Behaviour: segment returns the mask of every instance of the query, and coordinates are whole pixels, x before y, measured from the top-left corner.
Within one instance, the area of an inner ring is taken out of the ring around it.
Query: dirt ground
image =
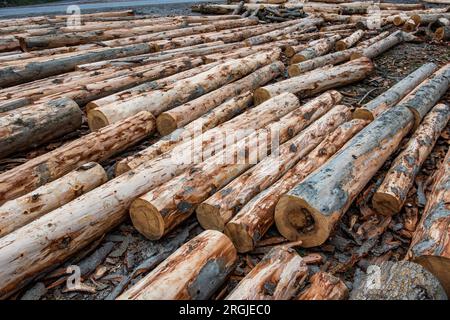
[[[403,259],[410,242],[412,234],[422,212],[427,191],[432,181],[433,175],[448,150],[450,142],[450,123],[442,134],[436,145],[417,178],[402,212],[391,219],[376,214],[367,203],[375,186],[380,183],[395,154],[391,158],[367,186],[343,218],[333,236],[322,246],[309,249],[297,249],[300,254],[308,258],[311,274],[320,270],[327,271],[343,279],[351,290],[355,274],[366,269],[369,264],[389,260],[395,261]],[[149,241],[139,234],[128,220],[113,230],[59,268],[51,275],[38,280],[50,289],[44,291],[42,284],[37,285],[33,284],[15,297],[20,299],[25,291],[29,297],[45,299],[114,299],[122,288],[132,285],[152,269],[164,258],[182,244],[202,231],[194,216],[161,241]],[[434,62],[440,65],[448,62],[450,58],[450,46],[421,37],[427,42],[400,44],[374,60],[376,68],[372,75],[357,84],[344,87],[338,90],[345,96],[344,103],[355,108],[377,96],[426,62]],[[262,240],[260,245],[251,253],[240,255],[239,264],[230,279],[213,299],[223,298],[251,269],[273,245],[281,243],[280,235],[274,226]],[[6,159],[0,160],[0,172],[7,170],[30,159],[60,146],[66,142],[89,132],[86,121],[81,129],[38,149]],[[83,278],[85,284],[96,293],[76,292],[66,292],[66,279],[63,275],[68,265],[79,265],[94,272]],[[111,177],[115,162],[149,146],[157,137],[128,150],[103,164]],[[188,14],[186,7],[175,5],[171,14]],[[450,103],[450,96],[448,92],[442,101]]]

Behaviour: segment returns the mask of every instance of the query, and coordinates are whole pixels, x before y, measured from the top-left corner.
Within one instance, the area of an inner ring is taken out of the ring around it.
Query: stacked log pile
[[[410,209],[407,199],[421,170],[449,124],[450,108],[444,98],[450,84],[450,64],[425,63],[373,99],[363,104],[370,91],[356,104],[350,105],[348,89],[373,79],[378,57],[404,43],[422,41],[421,29],[443,41],[448,38],[448,7],[428,9],[422,5],[340,1],[310,2],[278,1],[241,1],[224,5],[205,3],[192,8],[207,15],[164,17],[140,16],[129,10],[80,15],[81,25],[67,25],[68,15],[0,20],[0,254],[0,299],[16,298],[35,285],[50,290],[65,283],[68,266],[81,260],[83,282],[92,281],[94,288],[81,282],[65,290],[94,293],[106,271],[98,266],[109,256],[123,257],[121,247],[113,251],[115,237],[105,235],[130,222],[129,229],[155,244],[167,244],[135,268],[107,295],[106,299],[296,299],[301,300],[367,298],[371,294],[354,290],[334,272],[317,268],[324,258],[319,253],[329,240],[344,249],[350,244],[338,237],[354,203],[364,202],[362,215],[381,216],[383,227],[361,225],[361,234],[345,231],[356,239],[366,232],[381,236],[400,212]],[[421,219],[411,216],[418,226],[408,231],[412,242],[406,258],[427,268],[423,281],[439,281],[448,295],[449,291],[447,239],[448,227],[449,155],[438,170]],[[357,251],[350,258],[352,266],[368,254]],[[437,292],[433,297],[444,297],[438,282],[429,287]],[[248,270],[236,276],[244,259]],[[406,298],[416,295],[404,288]]]

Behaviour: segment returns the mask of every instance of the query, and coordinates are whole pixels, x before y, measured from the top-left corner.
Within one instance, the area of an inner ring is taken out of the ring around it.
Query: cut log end
[[[400,212],[401,209],[403,204],[398,202],[398,198],[388,193],[382,192],[376,192],[373,197],[372,200],[372,204],[374,209],[379,213],[386,216],[391,216],[396,213]]]
[[[116,177],[121,175],[133,169],[129,166],[128,161],[120,161],[116,163],[115,170],[115,175]]]
[[[246,225],[242,224],[238,222],[237,223],[230,221],[226,226],[225,230],[225,234],[232,240],[234,245],[239,253],[245,253],[250,251],[254,249],[255,244],[253,239],[251,235],[247,229]]]
[[[361,58],[364,56],[363,52],[356,52],[352,54],[350,58],[350,60],[353,60]]]
[[[278,231],[287,239],[293,241],[302,241],[302,247],[314,247],[322,244],[329,238],[330,230],[333,224],[329,221],[332,219],[325,219],[322,214],[309,206],[304,200],[297,197],[293,197],[287,194],[282,197],[275,208],[275,220]]]
[[[291,46],[287,46],[285,49],[285,55],[290,58],[294,56],[296,52],[294,48]]]
[[[360,119],[364,120],[373,121],[374,119],[373,113],[364,108],[357,108],[353,113],[353,119]]]
[[[416,258],[412,261],[419,264],[432,273],[439,281],[443,287],[446,292],[447,296],[450,297],[450,272],[449,274],[450,266],[450,259],[445,257],[439,256],[430,256],[424,255]]]
[[[288,75],[291,77],[297,76],[301,74],[301,68],[297,65],[294,64],[294,65],[289,66],[288,69]]]
[[[202,227],[207,230],[211,229],[212,230],[223,231],[225,228],[225,223],[226,223],[220,213],[220,210],[221,209],[207,203],[202,203],[196,208],[196,213],[197,219]]]
[[[157,129],[160,135],[163,136],[167,135],[171,133],[177,129],[177,121],[171,115],[166,113],[162,113],[157,117],[156,121]]]
[[[446,34],[446,28],[448,31],[448,28],[444,27],[440,27],[436,30],[435,34],[435,38],[440,41],[444,40],[448,38],[450,38],[450,35],[448,34]]]
[[[270,99],[271,98],[271,94],[270,93],[267,89],[263,88],[259,88],[255,90],[253,96],[255,105],[258,105]]]
[[[164,234],[165,226],[163,218],[159,212],[156,208],[148,202],[144,200],[138,198],[130,205],[130,215],[133,225],[140,233],[146,237],[151,240],[159,240]]]
[[[101,112],[95,109],[93,109],[88,112],[87,113],[87,118],[89,127],[91,131],[95,131],[107,126],[110,124],[106,116]]]
[[[304,56],[299,54],[297,54],[293,56],[290,61],[290,64],[294,64],[302,62],[307,60],[308,59]]]
[[[341,51],[347,49],[347,45],[344,41],[340,40],[341,41],[337,41],[336,44],[336,51]]]

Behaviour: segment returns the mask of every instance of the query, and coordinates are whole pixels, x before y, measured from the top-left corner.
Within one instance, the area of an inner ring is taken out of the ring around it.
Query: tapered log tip
[[[269,91],[267,89],[263,88],[259,88],[255,90],[253,96],[255,106],[256,105],[258,105],[270,99],[271,99],[271,95]]]
[[[376,211],[381,214],[387,216],[391,216],[399,212],[400,212],[402,205],[398,200],[397,198],[388,193],[377,191],[372,198],[372,205],[375,210]]]
[[[171,133],[177,129],[177,123],[176,121],[170,114],[166,113],[162,113],[157,117],[156,122],[157,130],[162,137]]]
[[[216,230],[222,232],[225,228],[225,222],[220,214],[220,208],[210,204],[206,203],[202,203],[197,207],[196,212],[197,219],[203,229],[210,230]]]
[[[89,127],[91,131],[95,131],[109,125],[109,122],[107,118],[102,112],[96,109],[92,109],[87,112],[87,118]]]
[[[291,77],[299,76],[301,74],[301,70],[299,66],[294,64],[294,65],[289,66],[288,69],[288,75]]]
[[[143,235],[147,238],[151,240],[159,240],[164,235],[164,231],[165,227],[163,218],[156,208],[147,201],[139,198],[133,201],[130,207],[130,217],[132,221],[134,227]]]
[[[353,113],[353,119],[360,119],[364,120],[373,121],[374,119],[374,117],[372,113],[368,110],[364,108],[357,108]]]
[[[279,201],[275,209],[275,220],[276,226],[281,235],[287,239],[293,241],[302,241],[301,246],[306,248],[318,246],[324,243],[329,238],[332,226],[332,222],[307,204],[303,199],[285,194]]]
[[[239,253],[245,253],[250,251],[254,249],[255,244],[253,238],[249,234],[245,225],[231,221],[225,226],[225,233],[232,241],[234,245]]]

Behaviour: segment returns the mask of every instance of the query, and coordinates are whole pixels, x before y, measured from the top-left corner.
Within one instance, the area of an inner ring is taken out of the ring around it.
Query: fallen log
[[[345,284],[337,277],[325,272],[319,271],[313,275],[310,279],[311,284],[308,288],[301,292],[297,299],[300,300],[344,300],[348,297],[349,291]]]
[[[450,19],[450,13],[432,13],[430,14],[416,14],[411,16],[411,18],[417,26],[422,25],[426,25],[434,22],[441,18]]]
[[[3,204],[0,208],[0,238],[55,209],[71,201],[80,195],[93,189],[107,181],[107,176],[105,171],[102,166],[96,163],[86,163],[77,169],[58,179],[40,187],[32,192]]]
[[[253,90],[265,84],[276,77],[280,75],[284,72],[284,66],[282,62],[277,61],[269,65],[259,69],[247,76],[200,97],[187,103],[165,112],[159,115],[157,119],[157,126],[158,132],[162,135],[166,135],[194,120],[224,102],[225,100],[249,90]]]
[[[85,163],[93,161],[101,162],[113,155],[119,153],[154,132],[155,126],[155,121],[152,115],[147,111],[96,132],[91,133],[62,146],[52,151],[37,157],[15,168],[0,174],[0,205],[6,201],[14,199],[31,191],[64,175]]]
[[[354,111],[354,118],[370,120],[371,122],[383,112],[396,104],[416,87],[429,77],[432,73],[436,71],[437,67],[434,63],[427,63],[420,67],[386,91],[368,103],[359,108]]]
[[[438,170],[421,219],[414,234],[409,250],[407,254],[407,259],[420,264],[436,276],[446,291],[448,296],[450,293],[450,278],[447,270],[450,265],[449,244],[448,238],[450,211],[448,206],[450,195],[450,150],[446,156],[443,162]]]
[[[71,99],[64,98],[39,105],[30,106],[4,113],[0,118],[0,153],[2,158],[19,151],[36,147],[53,139],[62,136],[79,128],[82,123],[82,112],[78,105]]]
[[[196,210],[198,221],[204,229],[212,229],[223,231],[226,225],[240,209],[244,205],[252,198],[260,192],[264,190],[274,183],[300,159],[307,154],[321,142],[326,134],[333,130],[343,122],[347,120],[349,110],[342,105],[333,109],[328,113],[313,123],[296,136],[284,143],[275,154],[266,158],[224,187],[199,205]],[[328,112],[332,107],[336,99],[335,95],[326,94],[318,99],[315,99],[301,107],[307,110],[313,106],[324,109],[321,113]]]
[[[307,48],[296,54],[291,58],[290,63],[293,64],[318,57],[323,55],[327,53],[334,48],[337,40],[341,39],[341,35],[333,35],[335,36],[328,37],[324,39],[319,40],[312,46]]]
[[[373,65],[369,58],[362,58],[334,67],[311,71],[300,76],[281,81],[255,90],[254,95],[255,104],[258,104],[271,98],[283,92],[290,92],[305,97],[319,93],[323,91],[348,84],[357,81],[361,80],[367,76],[373,69]]]
[[[12,36],[2,36],[4,37],[0,37],[0,52],[5,52],[12,51],[20,49],[20,44],[19,40],[16,37]]]
[[[450,27],[448,26],[444,26],[446,27],[441,27],[436,30],[435,35],[436,39],[440,41],[446,41],[450,39]]]
[[[338,127],[334,132],[330,134],[309,154],[302,159],[279,180],[270,187],[257,195],[247,203],[225,227],[225,232],[232,240],[238,252],[247,252],[253,250],[256,244],[273,224],[275,207],[280,197],[289,191],[311,173],[322,165],[333,155],[350,139],[368,123],[363,120],[353,120]]]
[[[210,298],[221,286],[233,270],[237,261],[237,256],[236,251],[231,242],[224,234],[216,231],[208,230],[195,237],[177,250],[155,269],[129,289],[117,298],[117,300],[202,300]]]
[[[354,137],[331,159],[324,165],[298,184],[279,200],[275,210],[275,222],[280,233],[289,240],[301,240],[304,247],[312,247],[320,245],[327,240],[340,218],[347,210],[354,199],[390,155],[396,150],[402,139],[410,130],[413,125],[414,117],[409,109],[403,106],[397,106],[385,112]]]
[[[352,291],[350,297],[351,300],[448,300],[445,292],[438,280],[428,271],[418,264],[407,261],[392,262],[387,260],[379,265],[373,265],[369,266],[367,273],[359,276],[355,279]]]
[[[356,44],[364,35],[364,31],[362,30],[358,30],[356,31],[348,37],[343,39],[336,42],[336,50],[339,51],[341,51],[350,48]]]
[[[374,194],[372,200],[373,208],[378,212],[384,215],[392,215],[400,212],[406,200],[408,193],[414,182],[414,180],[424,162],[432,150],[443,129],[445,128],[450,118],[450,106],[443,104],[438,104],[428,113],[409,141],[406,147],[398,156],[394,161],[383,181]]]
[[[438,19],[432,23],[429,24],[428,29],[429,30],[432,32],[436,32],[437,29],[441,27],[443,27],[450,26],[450,19],[444,18],[440,18]]]
[[[129,100],[120,105],[112,104],[89,110],[87,115],[89,123],[91,129],[97,129],[112,123],[114,123],[141,111],[146,111],[150,112],[155,116],[177,105],[191,100],[218,88],[223,85],[238,79],[265,65],[277,60],[280,54],[280,49],[276,48],[272,50],[255,54],[242,59],[228,61],[209,70],[199,74],[191,78],[179,81],[170,86],[166,86],[163,90],[155,90],[134,99]]]
[[[307,277],[308,272],[308,268],[303,260],[294,249],[287,247],[281,246],[273,249],[249,272],[245,278],[241,280],[237,287],[224,299],[227,300],[289,300],[295,295],[297,290]]]

